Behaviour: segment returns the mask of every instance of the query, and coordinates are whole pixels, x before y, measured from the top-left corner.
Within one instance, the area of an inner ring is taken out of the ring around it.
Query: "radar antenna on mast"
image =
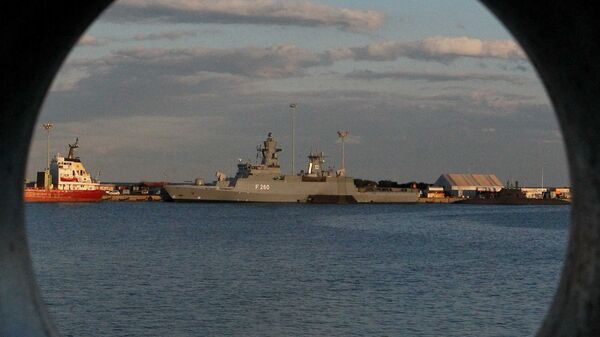
[[[74,150],[77,148],[79,148],[78,143],[78,138],[77,136],[76,141],[74,144],[68,144],[70,149],[69,150],[68,157],[66,158],[70,159],[74,159]]]

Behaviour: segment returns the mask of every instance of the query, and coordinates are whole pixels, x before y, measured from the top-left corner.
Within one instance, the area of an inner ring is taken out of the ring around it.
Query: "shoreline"
[[[470,205],[518,205],[516,206],[525,205],[544,205],[555,206],[570,205],[572,201],[561,199],[568,203],[543,203],[541,202],[547,199],[528,199],[516,201],[511,203],[507,203],[504,201],[490,202],[488,199],[488,202],[464,202],[464,201],[473,199],[468,199],[456,197],[446,197],[442,198],[419,198],[416,203],[406,203],[409,204],[447,204]],[[104,195],[101,202],[166,202],[158,195]],[[403,203],[387,203],[390,204],[405,204]],[[245,202],[238,202],[242,204]]]

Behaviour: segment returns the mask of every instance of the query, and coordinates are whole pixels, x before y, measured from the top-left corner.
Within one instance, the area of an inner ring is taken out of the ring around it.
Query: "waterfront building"
[[[543,199],[544,197],[548,192],[548,188],[540,187],[522,187],[518,189],[524,193],[526,198],[535,199]]]
[[[425,196],[428,198],[444,198],[445,196],[445,192],[443,187],[441,186],[428,186],[426,190],[425,191]]]
[[[554,187],[549,189],[549,198],[553,198],[570,200],[571,198],[571,191],[570,187]]]
[[[476,196],[481,192],[498,192],[504,188],[502,182],[498,179],[496,175],[492,174],[450,173],[442,174],[433,185],[442,186],[447,195],[455,197],[467,197],[471,198]]]

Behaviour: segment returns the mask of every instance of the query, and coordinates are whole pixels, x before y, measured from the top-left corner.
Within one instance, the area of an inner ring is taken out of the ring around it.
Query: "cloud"
[[[106,72],[115,73],[118,78],[120,71],[134,77],[155,75],[159,81],[164,76],[189,76],[201,72],[210,72],[263,79],[286,78],[305,75],[307,68],[330,65],[337,61],[348,60],[377,62],[384,61],[392,61],[404,57],[427,61],[446,63],[460,57],[519,59],[524,56],[513,41],[490,41],[467,38],[432,38],[419,41],[404,43],[390,41],[371,44],[362,47],[342,48],[316,52],[293,45],[285,44],[263,48],[251,47],[226,49],[210,48],[180,48],[176,49],[154,48],[133,48],[117,50],[108,55],[97,59],[69,61],[68,66],[79,69],[76,76],[68,76],[68,85],[55,86],[55,90],[67,90],[74,87],[78,80],[86,79],[89,74],[103,76]],[[429,74],[404,71],[383,73],[361,72],[350,73],[350,78],[370,80],[378,78],[391,78],[420,79],[430,81],[485,80],[504,81],[516,84],[523,84],[521,77],[501,75],[460,74]],[[176,38],[192,32],[165,32],[137,36],[141,39]],[[122,78],[128,82],[132,79]]]
[[[422,80],[428,82],[466,81],[470,81],[474,80],[481,81],[503,81],[514,84],[523,84],[528,81],[525,77],[500,74],[466,73],[435,73],[429,72],[399,71],[375,72],[368,70],[363,70],[361,71],[354,71],[345,75],[347,78],[367,80],[392,79],[397,80]]]
[[[156,115],[171,111],[177,106],[177,115],[193,114],[199,106],[203,109],[219,109],[220,104],[225,104],[235,101],[251,101],[258,106],[269,105],[274,99],[285,106],[280,100],[296,100],[300,96],[308,95],[317,100],[324,95],[319,91],[312,93],[304,91],[289,97],[282,94],[287,89],[277,87],[276,81],[306,75],[319,76],[308,72],[310,68],[328,66],[340,60],[350,60],[359,58],[351,49],[317,52],[291,45],[278,45],[265,48],[252,47],[227,49],[211,48],[181,48],[175,49],[153,48],[131,48],[114,51],[107,55],[94,59],[70,59],[65,65],[51,88],[53,95],[47,102],[57,119],[67,119],[79,118],[78,110],[85,110],[97,116],[138,115]],[[465,113],[480,113],[509,112],[524,104],[530,104],[530,97],[510,97],[501,93],[481,91],[474,92],[462,88],[463,95],[441,95],[425,97],[408,97],[403,105],[410,108],[425,108],[462,106]],[[381,78],[419,80],[431,82],[458,81],[504,81],[514,84],[521,84],[521,77],[501,74],[488,75],[473,73],[419,73],[415,71],[377,72],[356,71],[345,76],[366,81]],[[340,89],[333,97],[337,100],[344,100],[359,104],[357,97],[380,95],[366,89],[367,95]],[[384,55],[386,48],[376,44],[371,50],[369,55]],[[281,91],[277,94],[261,96],[264,85]],[[390,100],[382,95],[382,100]]]
[[[418,43],[415,49],[426,56],[435,57],[440,55],[444,55],[449,57],[456,56],[497,58],[502,59],[524,59],[525,55],[521,48],[512,40],[482,40],[463,36],[451,38],[445,37],[434,37],[425,39]]]
[[[100,46],[105,45],[107,41],[103,39],[100,39],[92,35],[88,34],[84,34],[79,40],[77,45],[80,46]]]
[[[50,92],[67,92],[76,90],[78,88],[80,81],[90,76],[90,69],[86,66],[80,66],[77,61],[70,61],[63,65],[58,75],[54,80],[50,89]]]
[[[372,61],[393,61],[401,57],[405,57],[413,59],[446,63],[462,57],[471,58],[490,58],[495,59],[518,60],[526,59],[526,56],[520,47],[513,40],[484,40],[466,37],[431,37],[419,41],[405,42],[385,41],[359,47],[343,48],[335,50],[330,52],[330,56],[334,59],[348,59]]]
[[[500,93],[492,89],[482,89],[480,90],[473,90],[467,95],[467,99],[471,100],[475,104],[487,107],[496,111],[518,111],[521,105],[525,105],[524,103],[533,97],[522,95],[509,95]]]
[[[199,48],[172,49],[154,48],[134,48],[119,50],[108,56],[90,62],[89,66],[97,68],[119,68],[128,67],[135,69],[174,75],[186,75],[201,71],[232,74],[260,78],[279,78],[302,75],[305,68],[330,63],[320,55],[311,51],[291,45],[278,45],[266,48],[253,47],[229,49]],[[138,74],[146,74],[145,71]]]
[[[136,21],[158,21],[176,23],[205,23],[238,24],[280,25],[291,26],[331,26],[353,31],[365,31],[377,29],[383,25],[384,15],[380,11],[364,10],[357,10],[324,5],[309,1],[265,0],[250,0],[246,1],[234,0],[213,1],[209,0],[124,0],[117,3],[106,12],[102,19],[119,22]]]
[[[158,48],[129,48],[115,51],[108,55],[94,59],[71,59],[63,67],[51,88],[51,92],[62,92],[73,91],[81,87],[86,91],[93,87],[103,87],[110,83],[106,89],[115,90],[120,87],[121,92],[133,92],[143,87],[147,87],[146,93],[159,87],[157,94],[175,92],[186,93],[201,84],[210,89],[208,82],[215,86],[222,84],[226,87],[251,79],[273,79],[302,76],[309,67],[332,63],[321,54],[291,45],[277,45],[266,48],[253,47],[229,49],[199,48],[170,49]]]
[[[158,40],[176,40],[185,37],[192,36],[196,36],[198,33],[191,31],[166,31],[162,32],[145,34],[138,34],[132,38],[137,41]]]
[[[523,107],[536,106],[540,104],[535,96],[514,94],[505,93],[495,89],[487,88],[485,89],[469,89],[463,92],[455,94],[436,94],[413,99],[416,102],[422,102],[422,104],[431,104],[435,106],[446,106],[461,107],[461,111],[466,114],[490,114],[488,115],[499,114],[504,115],[521,111]]]
[[[111,116],[130,116],[172,114],[183,115],[196,113],[200,109],[214,109],[213,102],[225,104],[222,100],[234,93],[239,94],[244,93],[244,86],[250,82],[246,77],[208,72],[198,72],[187,74],[180,71],[171,72],[167,69],[145,65],[139,66],[120,65],[106,68],[102,66],[91,68],[91,75],[80,80],[77,84],[67,88],[63,85],[56,88],[48,98],[45,103],[48,109],[53,111],[55,120],[77,120],[83,118],[87,119],[83,111],[96,118],[105,118]],[[57,80],[58,83],[70,82]]]

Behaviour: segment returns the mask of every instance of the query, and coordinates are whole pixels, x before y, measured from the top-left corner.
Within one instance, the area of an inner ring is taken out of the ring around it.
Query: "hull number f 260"
[[[258,190],[270,190],[270,185],[268,184],[255,184],[255,189]]]

